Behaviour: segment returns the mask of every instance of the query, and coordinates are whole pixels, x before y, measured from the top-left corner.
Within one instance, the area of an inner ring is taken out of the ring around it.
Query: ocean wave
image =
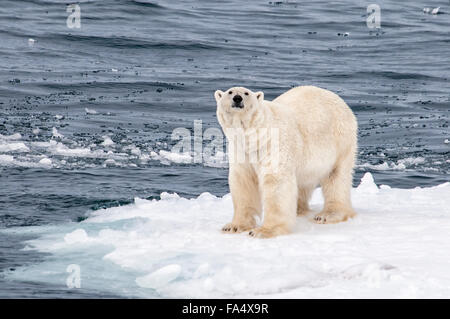
[[[55,42],[58,41],[64,41],[77,43],[81,45],[88,45],[112,48],[126,48],[127,50],[136,49],[149,49],[172,50],[201,51],[202,50],[216,50],[221,48],[215,44],[197,41],[181,40],[182,39],[160,41],[149,39],[126,37],[109,36],[91,35],[63,34],[48,34],[41,37]]]

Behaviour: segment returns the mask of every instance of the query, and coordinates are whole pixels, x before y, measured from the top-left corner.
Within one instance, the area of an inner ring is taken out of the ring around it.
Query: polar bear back
[[[353,113],[347,104],[336,94],[327,90],[313,86],[301,86],[293,88],[279,96],[270,103],[274,107],[283,108],[286,113],[298,123],[300,130],[304,132],[306,136],[312,136],[327,138],[332,136],[335,141],[342,139],[342,142],[348,143],[352,145],[356,144],[357,121]]]

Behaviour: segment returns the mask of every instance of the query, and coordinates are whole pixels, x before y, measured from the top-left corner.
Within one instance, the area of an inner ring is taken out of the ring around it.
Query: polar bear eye
[[[250,94],[247,92],[243,93],[248,96]]]
[[[232,91],[229,91],[229,94],[232,94]]]

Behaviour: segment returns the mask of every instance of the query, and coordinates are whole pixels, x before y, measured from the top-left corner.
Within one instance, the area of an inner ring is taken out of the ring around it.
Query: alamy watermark
[[[368,16],[366,20],[366,24],[369,29],[377,29],[381,28],[381,9],[379,5],[377,4],[370,4],[367,8],[367,10]]]
[[[171,135],[172,141],[177,141],[170,151],[172,155],[187,158],[183,163],[202,163],[209,164],[215,162],[223,162],[227,160],[229,164],[239,164],[248,163],[252,164],[263,163],[270,157],[270,163],[275,169],[279,163],[280,139],[279,128],[256,128],[252,129],[234,128],[225,128],[226,138],[220,128],[209,128],[203,131],[201,120],[194,120],[193,135],[191,130],[187,128],[181,127],[174,129]]]
[[[67,6],[66,11],[69,15],[67,18],[66,23],[67,27],[71,29],[77,28],[77,29],[81,28],[81,10],[80,5],[76,4],[72,4]]]
[[[79,265],[75,264],[71,264],[66,268],[66,272],[70,273],[66,280],[66,284],[69,289],[77,288],[81,288],[81,268]]]

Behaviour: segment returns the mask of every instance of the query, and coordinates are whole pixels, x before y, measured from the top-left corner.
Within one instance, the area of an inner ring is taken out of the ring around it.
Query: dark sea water
[[[66,7],[73,1],[41,0],[1,0],[0,12],[0,297],[114,297],[91,291],[73,290],[30,282],[7,281],[2,274],[25,264],[36,263],[47,256],[24,250],[23,241],[31,237],[1,233],[5,228],[53,224],[82,220],[92,210],[131,203],[134,197],[158,198],[162,191],[175,192],[184,197],[194,197],[205,191],[221,196],[228,192],[226,165],[212,165],[184,163],[162,156],[177,142],[171,139],[172,130],[182,127],[193,131],[194,120],[202,120],[202,129],[219,127],[215,114],[214,90],[238,85],[265,92],[266,99],[272,99],[292,87],[300,85],[315,85],[337,92],[355,112],[359,123],[359,156],[354,181],[356,186],[364,172],[371,171],[377,183],[399,188],[427,187],[449,181],[450,153],[449,113],[450,109],[450,1],[375,1],[381,8],[381,29],[369,29],[366,23],[368,5],[374,1],[194,1],[94,0],[77,2],[81,9],[81,28],[68,29]],[[441,7],[438,15],[423,12],[424,7]]]

